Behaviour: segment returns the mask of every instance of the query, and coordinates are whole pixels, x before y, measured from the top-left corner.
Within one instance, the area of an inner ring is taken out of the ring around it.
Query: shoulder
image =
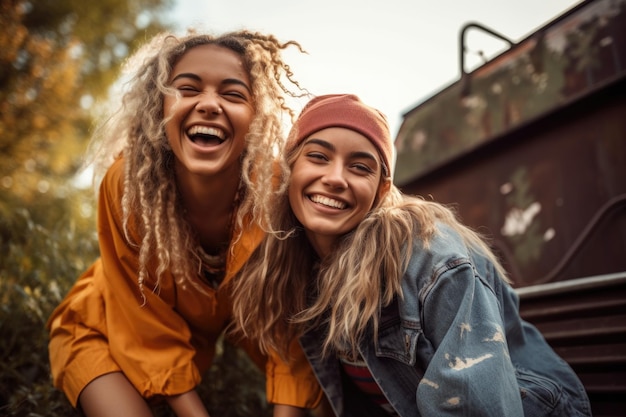
[[[102,182],[121,182],[124,176],[125,166],[123,157],[119,157],[113,162],[106,172]]]
[[[108,217],[110,221],[121,222],[123,215],[122,201],[124,197],[125,184],[125,166],[123,158],[117,158],[108,169],[103,177],[99,187],[98,202],[98,210],[101,215],[108,213],[108,216],[97,216],[100,218]]]
[[[419,271],[423,274],[428,271],[430,276],[438,271],[446,270],[459,263],[470,262],[470,253],[463,239],[459,233],[451,227],[441,222],[436,222],[434,234],[427,240],[416,237],[414,238],[407,269],[412,270]]]
[[[235,234],[239,237],[233,243],[229,253],[227,269],[227,274],[225,281],[230,280],[243,266],[243,265],[248,259],[264,238],[265,234],[262,228],[255,223],[251,223],[247,218],[243,229]]]
[[[121,198],[122,194],[123,194],[125,170],[124,158],[121,157],[116,159],[106,172],[100,185],[101,194],[104,193],[109,198]]]
[[[468,250],[462,238],[452,227],[440,222],[436,222],[434,233],[427,241],[417,235],[413,237],[410,252],[406,254],[409,258],[402,279],[402,291],[405,297],[414,297],[416,303],[418,297],[428,291],[443,277],[462,270],[464,266],[471,269],[472,261]]]

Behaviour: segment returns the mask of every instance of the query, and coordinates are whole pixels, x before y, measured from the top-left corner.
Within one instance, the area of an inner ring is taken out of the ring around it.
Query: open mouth
[[[192,126],[187,132],[187,135],[193,143],[202,146],[214,146],[222,144],[225,140],[226,135],[224,131],[220,129],[212,127],[202,126],[196,126]]]
[[[312,195],[308,197],[312,202],[323,205],[328,207],[337,209],[342,210],[347,208],[347,204],[343,202],[323,196],[319,195]]]

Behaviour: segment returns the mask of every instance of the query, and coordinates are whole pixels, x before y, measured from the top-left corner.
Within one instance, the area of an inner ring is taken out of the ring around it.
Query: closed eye
[[[306,156],[307,158],[315,162],[323,162],[328,161],[328,158],[323,153],[317,152],[310,152],[306,154]]]
[[[182,92],[187,91],[198,91],[197,84],[202,81],[199,76],[195,74],[191,73],[183,73],[175,75],[171,82],[171,86],[177,90]]]
[[[199,91],[196,87],[188,85],[184,85],[182,86],[177,86],[176,89],[184,96],[189,96],[198,93]]]
[[[245,98],[245,95],[239,92],[235,91],[230,91],[232,92],[227,92],[223,94],[227,96],[232,96],[241,98]]]
[[[365,164],[361,163],[357,163],[352,166],[357,170],[367,174],[374,173],[375,171],[369,166]]]
[[[234,78],[232,79],[229,78],[222,81],[221,85],[222,94],[227,98],[233,98],[231,99],[250,101],[252,100],[252,93],[250,88],[247,83],[242,80]]]
[[[247,93],[235,90],[228,90],[230,91],[223,92],[222,95],[228,100],[240,102],[241,101],[246,101],[246,102],[250,101],[250,97]]]

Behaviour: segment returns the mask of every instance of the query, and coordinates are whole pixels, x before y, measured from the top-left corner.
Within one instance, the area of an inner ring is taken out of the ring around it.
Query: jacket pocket
[[[391,358],[407,365],[414,367],[422,376],[425,371],[434,353],[432,345],[425,336],[422,330],[411,324],[403,323],[399,320],[391,325],[379,328],[378,339],[375,346],[375,354],[379,357]]]
[[[525,417],[536,417],[551,416],[553,412],[561,402],[563,394],[561,386],[551,379],[522,368],[516,368],[516,375],[520,391]]]
[[[376,356],[394,359],[407,365],[415,367],[423,373],[433,355],[434,351],[432,346],[425,336],[419,319],[409,320],[400,318],[398,300],[396,296],[393,302],[383,308],[381,312],[378,333],[378,337],[375,343],[375,352]]]
[[[378,331],[378,339],[376,343],[376,355],[380,357],[385,357],[394,359],[412,366],[415,362],[415,347],[419,332],[417,329],[406,327],[401,324],[401,321],[398,316],[396,319],[382,323]]]

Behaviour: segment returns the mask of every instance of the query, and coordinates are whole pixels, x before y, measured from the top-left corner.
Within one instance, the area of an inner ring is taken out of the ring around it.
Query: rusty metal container
[[[404,191],[456,206],[463,221],[490,236],[507,265],[515,284],[519,287],[626,270],[626,95],[626,0],[599,0],[581,4],[497,57],[406,113],[396,139],[398,159],[394,182]]]

